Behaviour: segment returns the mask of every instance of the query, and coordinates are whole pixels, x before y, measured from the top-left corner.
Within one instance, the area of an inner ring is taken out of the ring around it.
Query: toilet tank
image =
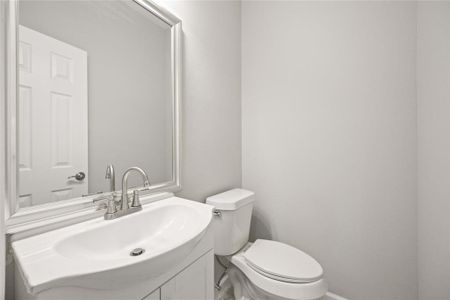
[[[215,254],[224,256],[234,254],[244,246],[248,241],[253,204],[255,197],[253,192],[242,189],[233,189],[207,198],[206,203],[215,207],[218,212],[213,220],[213,226],[215,233]]]

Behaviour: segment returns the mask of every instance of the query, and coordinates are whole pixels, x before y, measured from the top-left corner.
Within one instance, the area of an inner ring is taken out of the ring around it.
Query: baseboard
[[[349,300],[343,297],[330,292],[327,292],[327,293],[323,300]]]

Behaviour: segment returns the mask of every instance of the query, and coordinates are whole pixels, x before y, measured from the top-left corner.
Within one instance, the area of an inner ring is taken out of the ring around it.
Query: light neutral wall
[[[126,169],[132,166],[139,166],[148,172],[152,183],[159,183],[170,180],[172,175],[171,163],[172,141],[166,137],[172,133],[170,81],[170,30],[168,26],[162,26],[137,4],[114,1],[42,1],[37,0],[19,2],[20,24],[87,51],[88,60],[89,170],[89,192],[104,191],[110,187],[104,177],[107,164],[111,163],[115,165],[117,176],[117,189],[120,189],[120,177]],[[137,175],[130,182],[130,186],[143,183]]]
[[[418,49],[417,56],[418,60],[417,71],[418,99],[418,248],[419,296],[420,300],[450,300],[450,143],[450,1],[440,2],[418,2]]]
[[[417,138],[415,69],[416,29],[416,4],[410,2],[268,2],[244,1],[242,5],[242,65],[243,187],[255,191],[257,197],[251,237],[269,237],[295,246],[314,256],[323,266],[332,291],[350,299],[412,300],[417,298],[416,173]]]
[[[164,6],[183,20],[183,41],[184,45],[183,64],[183,103],[182,190],[178,195],[193,200],[204,201],[207,196],[241,185],[241,148],[240,53],[240,1],[168,1],[162,0],[157,2]]]

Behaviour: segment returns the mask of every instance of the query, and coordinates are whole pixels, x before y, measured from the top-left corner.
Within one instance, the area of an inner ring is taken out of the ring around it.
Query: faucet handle
[[[117,212],[116,202],[113,196],[112,198],[108,198],[106,201],[106,213],[104,214],[113,214]]]
[[[140,207],[141,205],[139,195],[139,190],[134,190],[133,193],[133,195],[131,207]]]

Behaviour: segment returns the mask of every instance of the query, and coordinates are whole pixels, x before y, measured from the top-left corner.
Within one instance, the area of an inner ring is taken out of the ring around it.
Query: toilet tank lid
[[[235,210],[250,203],[254,202],[254,192],[243,189],[236,188],[236,189],[229,190],[225,192],[211,196],[206,199],[206,203],[213,206],[219,210]]]

